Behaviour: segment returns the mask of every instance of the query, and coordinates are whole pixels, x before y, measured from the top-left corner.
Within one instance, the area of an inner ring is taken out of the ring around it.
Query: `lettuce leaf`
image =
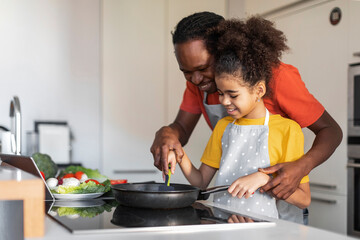
[[[97,184],[96,183],[92,181],[86,182],[88,183],[83,182],[78,186],[64,186],[60,185],[57,189],[52,191],[53,193],[68,194],[80,194],[93,193],[97,193],[108,192],[110,189],[110,185],[111,187],[110,179],[105,181],[101,183],[105,185]]]

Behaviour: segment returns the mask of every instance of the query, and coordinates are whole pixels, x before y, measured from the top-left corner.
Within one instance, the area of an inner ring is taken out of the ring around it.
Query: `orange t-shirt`
[[[273,77],[269,84],[272,92],[271,96],[264,98],[265,105],[270,112],[274,114],[279,114],[285,118],[289,118],[297,122],[302,128],[310,126],[320,118],[325,109],[307,89],[297,69],[291,65],[281,63],[278,68],[273,70]],[[185,91],[183,96],[183,100],[180,106],[181,110],[195,114],[203,114],[210,128],[212,128],[203,103],[204,94],[199,88],[190,82],[187,82]],[[217,92],[209,94],[207,98],[207,104],[219,104],[219,97]]]

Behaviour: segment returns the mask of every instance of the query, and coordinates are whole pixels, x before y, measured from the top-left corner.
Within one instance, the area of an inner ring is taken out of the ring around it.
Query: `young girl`
[[[224,204],[242,212],[249,212],[303,223],[303,214],[301,209],[306,208],[311,202],[308,176],[303,178],[296,191],[285,201],[277,201],[266,193],[261,193],[258,189],[266,184],[271,177],[261,172],[261,169],[278,163],[295,161],[303,155],[304,139],[300,126],[295,122],[277,115],[272,115],[265,107],[263,98],[271,93],[268,87],[269,82],[272,77],[272,69],[280,63],[281,53],[288,48],[285,43],[286,39],[282,32],[275,29],[271,22],[258,17],[252,17],[245,22],[238,20],[225,20],[209,33],[208,51],[214,56],[215,79],[220,102],[226,109],[229,116],[219,120],[211,136],[201,159],[202,164],[199,169],[194,167],[186,154],[179,163],[183,173],[189,182],[193,185],[203,189],[207,187],[218,170],[216,185],[230,185],[228,192],[214,194],[214,202]],[[176,164],[175,152],[168,156],[170,164]]]

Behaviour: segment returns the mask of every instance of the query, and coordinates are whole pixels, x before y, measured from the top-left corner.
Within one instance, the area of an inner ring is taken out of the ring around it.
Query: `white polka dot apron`
[[[216,186],[226,185],[230,185],[237,179],[242,176],[248,175],[258,171],[258,168],[264,168],[270,166],[270,160],[268,150],[268,139],[269,129],[268,125],[269,119],[269,113],[266,108],[266,115],[264,125],[237,125],[233,123],[228,124],[222,138],[222,155],[220,165],[216,182]],[[246,212],[259,214],[275,218],[278,218],[278,213],[275,198],[265,193],[260,193],[258,189],[249,199],[233,197],[227,192],[222,192],[214,195],[214,203],[223,204],[235,210],[239,210],[244,213]]]
[[[208,105],[207,102],[207,92],[204,92],[204,96],[203,101],[204,106],[209,119],[212,126],[212,128],[214,128],[217,122],[224,117],[228,115],[226,110],[222,104]]]

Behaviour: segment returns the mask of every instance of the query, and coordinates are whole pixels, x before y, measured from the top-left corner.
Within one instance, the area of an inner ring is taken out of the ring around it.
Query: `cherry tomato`
[[[98,185],[103,185],[103,186],[105,185],[100,183],[96,180],[92,179],[89,179],[85,181],[85,183],[89,183],[87,182],[92,181],[94,182]]]
[[[84,173],[81,171],[79,171],[75,173],[75,179],[76,177],[79,181]]]
[[[111,185],[120,184],[122,184],[127,183],[127,179],[119,179],[117,180],[110,180]]]
[[[45,175],[41,170],[40,172],[41,174],[43,179],[45,180]]]
[[[71,178],[71,177],[75,178],[75,175],[73,173],[69,173],[65,175],[64,174],[63,179],[66,178]]]

